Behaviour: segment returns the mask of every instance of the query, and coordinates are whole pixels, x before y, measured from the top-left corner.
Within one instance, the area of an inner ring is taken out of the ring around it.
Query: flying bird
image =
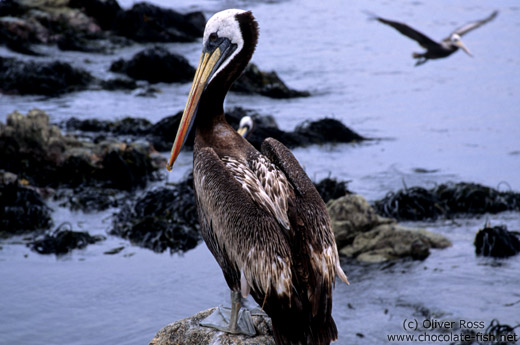
[[[422,65],[430,59],[444,58],[454,53],[460,48],[472,57],[471,53],[461,40],[461,36],[462,36],[473,30],[494,19],[497,15],[499,11],[494,11],[487,17],[481,20],[471,22],[453,31],[450,35],[439,42],[437,42],[420,32],[403,23],[390,20],[373,15],[371,15],[373,19],[375,19],[394,28],[402,34],[418,42],[427,51],[422,53],[413,52],[413,58],[418,59],[416,66]]]
[[[341,267],[329,217],[324,203],[313,184],[290,151],[281,143],[271,138],[264,140],[260,153],[226,122],[223,109],[224,99],[232,83],[239,77],[252,57],[258,38],[258,25],[251,12],[233,9],[217,13],[207,21],[203,37],[202,53],[175,140],[167,167],[171,170],[191,127],[195,128],[195,141],[193,155],[193,172],[196,201],[203,238],[221,268],[231,292],[231,311],[228,325],[215,327],[229,332],[251,334],[247,329],[251,322],[241,308],[241,298],[250,294],[272,320],[274,339],[277,344],[328,344],[337,338],[337,329],[332,316],[332,289],[337,275],[348,284],[347,278]],[[225,312],[217,309],[217,317]]]

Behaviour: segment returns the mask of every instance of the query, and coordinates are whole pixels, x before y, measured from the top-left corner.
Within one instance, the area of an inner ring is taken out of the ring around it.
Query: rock
[[[347,191],[347,182],[342,181],[338,181],[334,178],[326,178],[315,184],[316,189],[320,194],[325,203],[332,199],[333,200],[337,199],[351,192]]]
[[[145,80],[151,83],[155,83],[164,82],[168,83],[177,82],[187,82],[192,80],[196,70],[191,66],[185,58],[179,55],[170,53],[165,49],[159,46],[146,49],[136,54],[130,60],[126,61],[122,59],[116,61],[111,65],[110,70],[114,72],[123,73],[136,80]]]
[[[60,189],[54,196],[54,200],[63,200],[60,204],[61,207],[66,207],[74,211],[80,210],[86,212],[102,211],[112,207],[117,207],[127,195],[116,189],[80,186],[74,189]]]
[[[51,96],[56,96],[68,92],[86,89],[87,87],[94,79],[88,72],[78,69],[73,68],[70,64],[58,61],[50,62],[39,62],[33,61],[27,62],[11,58],[0,57],[0,92],[8,94],[22,94],[20,95],[33,94]]]
[[[117,78],[116,79],[112,79],[101,81],[101,87],[105,90],[111,91],[118,90],[133,90],[138,88],[138,87],[137,83],[133,80]]]
[[[97,43],[90,40],[85,36],[77,33],[67,32],[69,33],[65,33],[58,38],[57,43],[58,48],[63,51],[77,51],[91,53],[106,53],[107,49],[103,46]]]
[[[496,213],[508,210],[512,211],[516,211],[520,210],[520,193],[516,193],[511,191],[501,192],[491,188],[477,184],[471,183],[446,183],[428,190],[421,187],[417,187],[407,188],[394,193],[389,193],[382,199],[375,202],[375,207],[379,214],[395,218],[401,220],[434,220],[442,216],[447,217],[463,214],[473,214]]]
[[[89,16],[93,18],[100,27],[104,30],[111,30],[113,27],[116,20],[119,16],[123,15],[123,10],[120,6],[116,0],[70,0],[68,5],[73,8],[77,8]]]
[[[171,252],[176,251],[186,251],[195,247],[200,240],[198,219],[193,188],[193,179],[190,175],[187,180],[177,183],[171,188],[163,188],[152,190],[132,204],[127,205],[114,217],[113,228],[109,233],[128,239],[135,244],[158,252],[162,252],[169,248]]]
[[[272,336],[272,327],[271,320],[265,316],[259,316],[253,315],[253,321],[257,332],[256,336],[252,337],[241,335],[233,335],[210,328],[200,326],[199,322],[205,318],[213,312],[216,308],[212,308],[168,325],[159,331],[151,341],[149,345],[207,345],[211,344],[234,345],[256,345],[260,344],[267,345],[276,345]]]
[[[288,88],[286,84],[280,79],[276,72],[262,72],[255,63],[249,63],[242,75],[232,84],[231,91],[232,91],[250,94],[260,94],[268,97],[281,99],[282,98],[309,97],[310,93],[306,91],[299,91]]]
[[[9,114],[5,125],[0,124],[0,168],[15,173],[28,180],[34,185],[40,187],[66,187],[75,188],[79,186],[84,186],[104,188],[114,188],[120,190],[133,190],[140,187],[144,187],[148,181],[158,179],[157,169],[163,169],[166,160],[145,141],[138,141],[128,144],[111,140],[106,140],[95,143],[79,140],[70,136],[63,136],[58,127],[49,125],[49,116],[40,110],[32,110],[27,116],[17,113]],[[120,130],[130,130],[122,124]],[[127,121],[133,125],[139,122]],[[137,126],[132,130],[139,130]]]
[[[353,258],[363,262],[381,262],[409,257],[415,260],[422,260],[428,257],[430,253],[430,248],[435,248],[442,249],[451,246],[451,242],[441,235],[430,232],[423,229],[413,229],[405,228],[396,224],[384,224],[356,236],[352,244],[341,249],[340,254]]]
[[[25,21],[12,17],[2,17],[0,14],[0,43],[6,46],[13,51],[23,54],[35,56],[42,55],[31,48],[31,43],[37,42],[37,38],[34,35],[32,26]]]
[[[397,224],[391,219],[380,217],[365,199],[359,195],[348,194],[338,199],[329,201],[327,205],[336,241],[340,254],[366,262],[379,262],[408,257],[415,259],[423,259],[429,256],[429,248],[445,248],[451,245],[450,241],[441,235],[433,233],[423,229],[408,229]]]
[[[501,225],[492,227],[486,223],[486,226],[478,231],[475,237],[474,243],[476,252],[476,255],[487,256],[498,258],[504,258],[516,255],[520,252],[520,232],[512,231],[508,231],[505,225]]]
[[[64,223],[57,228],[52,234],[46,234],[41,238],[35,240],[28,244],[31,249],[41,254],[50,254],[63,255],[68,253],[74,249],[84,249],[88,244],[92,244],[106,239],[105,237],[100,235],[92,236],[85,232],[80,232],[69,230],[72,226],[68,223]]]
[[[343,143],[358,142],[366,139],[364,138],[347,127],[337,120],[329,118],[325,118],[315,121],[305,122],[297,126],[294,132],[294,134],[300,137],[299,142],[302,143],[301,146],[305,146],[314,144],[337,143]]]
[[[195,41],[201,37],[204,31],[206,20],[201,12],[194,12],[186,14],[181,14],[173,10],[162,8],[145,2],[141,2],[133,5],[134,6],[130,9],[118,14],[113,29],[117,34],[134,40],[140,42],[191,42]]]
[[[18,181],[16,175],[0,171],[1,180],[0,183],[0,236],[25,233],[29,231],[49,229],[52,225],[51,210],[46,204],[38,192],[22,185]]]
[[[339,248],[352,244],[355,238],[360,234],[368,231],[380,225],[394,223],[391,219],[380,217],[365,199],[361,195],[355,194],[348,194],[338,199],[329,201],[327,207],[331,219],[333,231],[336,239],[336,243]]]

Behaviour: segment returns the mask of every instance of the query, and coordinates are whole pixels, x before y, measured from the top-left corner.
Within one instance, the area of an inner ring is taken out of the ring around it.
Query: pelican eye
[[[218,38],[218,35],[215,33],[211,33],[209,37],[209,39],[211,42],[215,42]]]

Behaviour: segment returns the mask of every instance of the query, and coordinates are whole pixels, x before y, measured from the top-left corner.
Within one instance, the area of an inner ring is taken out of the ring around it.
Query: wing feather
[[[458,28],[451,33],[453,34],[457,34],[460,36],[462,36],[475,29],[489,22],[495,18],[498,14],[498,11],[494,10],[496,11],[493,12],[487,17],[481,20],[476,21],[468,23],[459,28]]]
[[[435,48],[441,45],[424,34],[415,29],[414,29],[406,24],[386,19],[379,17],[375,17],[379,22],[383,23],[392,27],[398,31],[402,34],[416,41],[423,47],[427,49]]]

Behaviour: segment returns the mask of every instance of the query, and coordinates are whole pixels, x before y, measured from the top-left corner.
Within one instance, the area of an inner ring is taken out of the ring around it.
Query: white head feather
[[[235,17],[237,15],[246,12],[246,11],[238,9],[228,9],[214,14],[208,21],[206,25],[203,37],[203,46],[205,46],[211,34],[214,33],[218,35],[218,37],[227,37],[232,43],[237,45],[237,47],[233,53],[229,57],[226,61],[231,61],[242,49],[244,45],[244,41],[242,35],[239,24]],[[216,70],[211,79],[213,79],[228,63],[224,63]]]

